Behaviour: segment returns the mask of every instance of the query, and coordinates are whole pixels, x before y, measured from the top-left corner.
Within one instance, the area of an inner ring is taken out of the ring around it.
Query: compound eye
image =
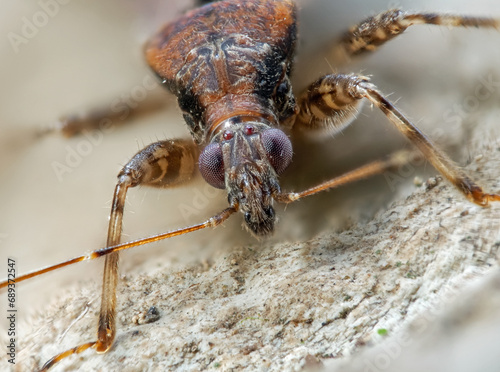
[[[278,129],[269,129],[262,132],[261,136],[261,140],[270,162],[277,174],[281,174],[288,166],[292,159],[293,152],[291,142],[285,133]]]
[[[200,155],[199,160],[199,169],[203,178],[211,185],[216,188],[223,189],[225,188],[225,184],[224,179],[225,179],[223,158],[221,146],[217,143],[212,143],[204,149]]]

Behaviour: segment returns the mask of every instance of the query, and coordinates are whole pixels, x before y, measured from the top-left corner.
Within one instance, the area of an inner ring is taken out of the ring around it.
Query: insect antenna
[[[209,219],[202,223],[168,232],[113,246],[100,249],[92,252],[86,255],[79,256],[69,260],[20,276],[16,278],[16,283],[41,275],[45,273],[59,269],[63,267],[72,265],[79,262],[91,260],[123,250],[139,246],[166,239],[176,236],[185,234],[209,227],[216,227],[222,223],[237,211],[237,206],[232,206],[215,215]],[[9,280],[0,281],[0,289],[5,287],[9,284]]]

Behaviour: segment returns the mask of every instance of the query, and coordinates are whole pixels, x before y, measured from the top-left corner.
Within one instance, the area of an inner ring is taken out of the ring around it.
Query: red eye
[[[200,155],[199,160],[199,169],[205,181],[211,185],[216,188],[225,189],[225,179],[223,158],[221,146],[216,143],[212,143],[206,147]]]
[[[232,131],[226,130],[223,134],[224,141],[225,140],[229,140],[233,138],[234,137],[234,133]]]
[[[249,136],[250,135],[254,134],[255,131],[253,126],[249,125],[247,125],[246,127],[245,125],[244,131],[245,135]]]
[[[291,142],[285,133],[278,129],[269,129],[262,132],[261,136],[261,140],[270,162],[277,174],[281,174],[288,166],[292,159],[293,152]]]

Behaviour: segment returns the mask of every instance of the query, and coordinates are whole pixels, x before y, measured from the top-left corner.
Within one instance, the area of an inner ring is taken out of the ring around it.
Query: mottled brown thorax
[[[264,118],[275,126],[296,114],[296,106],[289,80],[296,37],[296,14],[294,4],[290,1],[262,1],[234,0],[214,3],[192,11],[175,22],[165,26],[146,45],[147,62],[171,92],[177,96],[180,108],[196,142],[203,143],[216,131],[217,125],[227,118],[238,116],[251,116]]]

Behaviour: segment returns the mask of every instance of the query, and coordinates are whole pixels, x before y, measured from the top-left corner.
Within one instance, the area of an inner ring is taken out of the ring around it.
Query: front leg
[[[199,154],[199,150],[196,144],[191,140],[166,140],[153,143],[140,151],[123,167],[118,176],[118,182],[115,188],[108,230],[107,247],[118,246],[121,240],[123,215],[125,205],[127,190],[138,185],[168,188],[183,184],[190,180],[197,169],[196,164]],[[66,351],[54,357],[43,366],[42,370],[46,370],[67,356],[80,353],[89,348],[94,348],[99,353],[103,353],[109,350],[113,344],[116,333],[115,317],[116,313],[116,291],[118,280],[118,264],[119,252],[113,252],[106,256],[104,269],[102,293],[98,327],[97,341],[89,342]]]
[[[299,102],[300,112],[294,129],[310,132],[316,130],[327,130],[334,132],[346,126],[354,118],[361,101],[364,97],[381,110],[400,132],[418,148],[432,165],[452,183],[470,200],[479,205],[486,206],[489,201],[500,201],[500,195],[484,193],[481,187],[479,186],[423,133],[413,124],[385,97],[378,90],[366,77],[355,75],[334,74],[326,76],[313,83],[301,97]]]
[[[196,169],[196,163],[199,153],[198,148],[192,140],[167,140],[154,143],[138,152],[121,171],[118,176],[118,182],[115,190],[110,218],[107,243],[108,247],[120,244],[122,229],[123,214],[126,198],[126,194],[129,187],[134,187],[138,185],[168,188],[185,183],[191,179]],[[115,322],[116,306],[116,291],[118,276],[118,251],[106,256],[103,280],[103,284],[98,332],[98,341],[96,347],[97,352],[106,352],[112,345],[116,332]]]

